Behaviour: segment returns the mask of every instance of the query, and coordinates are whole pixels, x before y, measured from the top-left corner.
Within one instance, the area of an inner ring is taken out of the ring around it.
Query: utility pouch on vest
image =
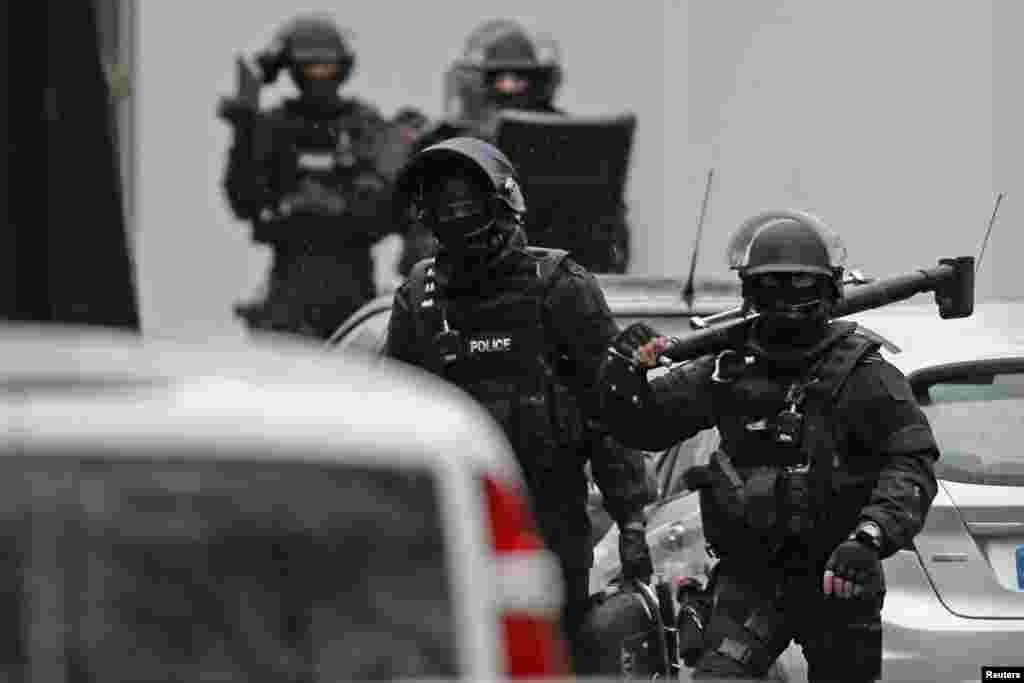
[[[465,348],[461,333],[457,330],[449,330],[451,329],[440,332],[434,337],[434,347],[437,351],[440,357],[443,368],[444,367],[464,359],[465,352]]]
[[[732,464],[731,458],[723,451],[719,450],[712,454],[709,465],[710,487],[701,492],[702,496],[706,493],[712,497],[717,507],[725,513],[726,517],[734,521],[745,521],[746,498],[745,483]]]
[[[778,500],[779,469],[774,467],[757,467],[751,472],[744,485],[744,494],[745,500],[744,511],[745,521],[750,527],[759,531],[767,531],[775,527],[778,517]]]
[[[809,531],[813,525],[811,514],[810,485],[808,472],[790,472],[783,478],[781,495],[786,523],[786,534],[792,536],[800,536]]]
[[[543,393],[520,396],[515,399],[516,408],[515,433],[514,445],[517,451],[527,455],[531,460],[531,466],[545,470],[552,470],[556,468],[559,445],[553,423],[552,412],[548,396]]]

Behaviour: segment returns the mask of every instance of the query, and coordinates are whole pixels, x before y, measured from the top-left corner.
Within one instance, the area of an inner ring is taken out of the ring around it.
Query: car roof
[[[278,451],[281,444],[301,449],[314,458],[334,459],[343,451],[346,458],[463,458],[489,469],[510,473],[516,467],[500,430],[481,408],[456,389],[416,369],[383,359],[329,355],[308,344],[279,342],[273,345],[234,340],[192,341],[148,339],[114,331],[53,326],[0,326],[0,396],[11,404],[21,432],[40,439],[71,444],[115,438],[119,444],[131,441],[217,446],[217,454],[251,456]]]
[[[686,283],[682,278],[656,277],[638,275],[596,274],[596,278],[613,313],[620,316],[667,315],[707,315],[740,306],[739,285],[731,281],[713,280],[699,280],[695,282],[695,298],[692,306],[685,304],[682,293]],[[362,306],[332,335],[332,339],[342,338],[352,328],[370,316],[391,310],[394,293],[387,293],[376,297]]]
[[[691,306],[684,299],[683,294],[686,284],[682,278],[601,274],[596,276],[612,312],[619,316],[664,316],[668,315],[701,316],[719,312],[741,305],[739,282],[719,280],[697,280],[694,284],[694,299]]]
[[[899,303],[849,316],[845,319],[857,321],[900,347],[901,353],[885,354],[889,360],[906,373],[926,367],[958,362],[1006,357],[1024,357],[1024,301],[985,301],[976,304],[972,315],[966,318],[945,320],[940,317],[936,305],[923,297],[912,303]]]
[[[966,318],[945,320],[940,317],[932,295],[924,294],[905,301],[849,316],[845,319],[856,321],[889,340],[902,350],[898,353],[884,352],[887,358],[907,374],[921,368],[956,362],[1004,357],[1024,356],[1024,301],[1003,301],[997,300],[977,302],[972,315]],[[741,302],[738,286],[730,281],[698,281],[695,286],[696,296],[692,307],[684,303],[681,292],[686,283],[680,278],[598,274],[598,279],[613,314],[620,317],[683,317],[708,315],[737,307]],[[393,295],[387,294],[376,298],[351,317],[340,336],[367,316],[389,311]]]

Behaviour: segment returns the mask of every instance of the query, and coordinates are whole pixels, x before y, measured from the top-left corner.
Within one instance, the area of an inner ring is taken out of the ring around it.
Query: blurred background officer
[[[264,300],[237,305],[236,311],[252,329],[276,330],[327,338],[350,314],[376,294],[370,247],[389,231],[390,181],[405,157],[397,127],[383,120],[375,108],[357,99],[340,97],[339,90],[351,75],[356,58],[342,33],[329,19],[310,16],[295,19],[280,30],[270,49],[256,57],[261,73],[255,74],[239,58],[237,95],[222,102],[219,114],[235,128],[223,187],[235,216],[252,222],[254,241],[271,247],[273,260]],[[276,82],[281,71],[287,71],[300,93],[270,111],[259,111],[260,86]]]
[[[460,137],[432,146],[414,156],[396,181],[396,209],[407,216],[410,212],[436,235],[440,245],[437,258],[420,261],[396,294],[386,344],[386,355],[428,369],[462,388],[487,407],[506,433],[524,471],[542,536],[561,562],[568,594],[563,622],[571,643],[589,599],[589,572],[593,556],[587,512],[588,489],[584,467],[588,458],[609,510],[621,530],[620,548],[626,577],[649,580],[652,570],[644,529],[643,507],[646,495],[643,462],[638,453],[622,450],[588,451],[585,417],[596,415],[593,386],[606,349],[617,330],[597,281],[563,251],[529,248],[520,221],[526,207],[512,164],[497,148],[481,140]]]
[[[481,24],[468,38],[462,55],[445,74],[445,119],[424,131],[414,148],[418,151],[451,137],[468,136],[496,143],[498,116],[504,110],[520,110],[558,115],[566,114],[553,104],[564,75],[558,45],[552,40],[533,35],[523,26],[513,20],[497,19]],[[588,216],[578,243],[568,244],[565,237],[571,216],[532,214],[526,227],[533,245],[570,249],[578,262],[594,272],[625,272],[628,258],[628,232],[624,204],[595,217]],[[398,268],[401,275],[406,276],[417,261],[433,254],[436,246],[428,227],[414,223],[407,233]],[[610,241],[605,232],[627,245],[614,255],[603,249],[592,257],[585,244],[587,236],[593,234],[597,240]]]
[[[687,363],[648,384],[642,368],[651,368],[662,339],[644,324],[630,326],[616,341],[609,365],[608,418],[614,434],[629,446],[663,449],[705,428],[718,427],[722,444],[707,466],[694,467],[686,474],[688,487],[699,489],[703,527],[709,546],[718,557],[712,609],[695,678],[763,675],[793,638],[803,646],[811,681],[875,681],[881,677],[882,637],[880,614],[886,589],[881,560],[910,545],[922,526],[937,489],[933,466],[938,454],[933,434],[902,373],[880,356],[878,337],[859,331],[855,323],[830,321],[830,310],[842,295],[842,244],[818,219],[795,211],[759,215],[742,226],[730,248],[730,261],[741,277],[745,305],[761,315],[731,351]]]

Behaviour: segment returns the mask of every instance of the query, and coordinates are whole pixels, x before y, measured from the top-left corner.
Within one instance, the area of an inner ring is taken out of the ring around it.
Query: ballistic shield
[[[634,114],[584,117],[513,110],[501,112],[497,132],[497,146],[509,157],[523,181],[524,191],[530,202],[531,212],[581,210],[590,214],[603,203],[622,202],[625,192],[636,122]]]

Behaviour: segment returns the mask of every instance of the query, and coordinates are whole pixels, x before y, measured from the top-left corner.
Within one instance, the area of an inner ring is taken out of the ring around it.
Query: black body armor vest
[[[583,421],[579,406],[568,385],[568,378],[559,375],[560,356],[549,336],[544,303],[566,251],[526,248],[526,256],[512,272],[503,273],[501,280],[460,296],[441,291],[434,277],[434,259],[420,261],[410,274],[411,298],[419,337],[431,346],[427,369],[451,381],[479,401],[502,426],[520,464],[533,498],[534,510],[546,542],[559,556],[583,558],[571,561],[584,566],[589,555],[589,538],[578,530],[587,526],[585,508],[587,491],[583,470]]]
[[[716,484],[701,490],[701,512],[706,538],[714,553],[724,557],[770,560],[788,539],[795,539],[810,549],[828,545],[836,533],[847,533],[861,507],[850,503],[868,495],[878,471],[854,474],[859,468],[849,468],[850,448],[841,437],[833,411],[846,380],[866,355],[878,349],[878,341],[856,333],[855,323],[833,322],[817,356],[812,354],[803,372],[781,370],[778,366],[756,360],[734,380],[714,383],[712,398],[722,441],[710,464]]]

